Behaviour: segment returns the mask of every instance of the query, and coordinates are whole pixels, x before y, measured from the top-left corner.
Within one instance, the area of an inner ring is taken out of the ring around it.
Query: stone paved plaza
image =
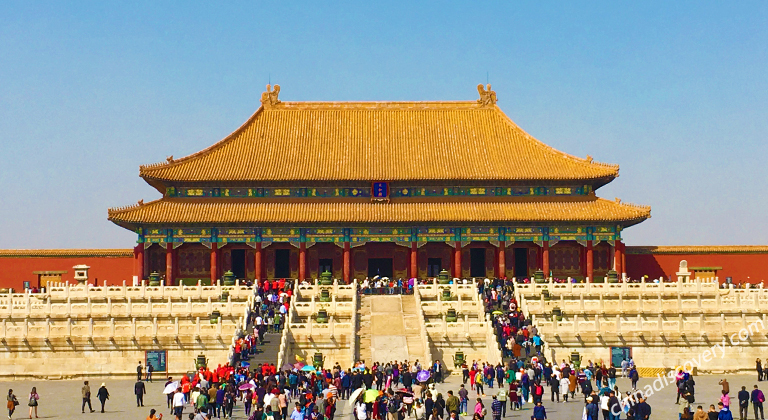
[[[164,381],[157,381],[147,384],[147,394],[145,398],[145,407],[141,408],[136,407],[133,391],[134,382],[130,380],[104,380],[111,395],[104,414],[100,413],[97,398],[92,399],[96,413],[81,413],[80,380],[66,381],[30,381],[2,382],[0,385],[5,393],[11,387],[21,403],[13,418],[27,418],[27,396],[32,386],[36,386],[41,397],[39,409],[40,418],[74,419],[78,418],[117,419],[145,419],[151,407],[164,414],[164,418],[169,419],[165,396],[162,392]],[[652,418],[659,419],[676,419],[679,406],[675,405],[675,389],[674,384],[648,399],[653,411]],[[707,408],[709,404],[716,404],[721,389],[717,382],[722,378],[718,376],[696,376],[696,401],[693,406],[702,405]],[[550,403],[548,387],[545,402],[549,420],[580,420],[583,406],[581,401],[565,403]],[[746,386],[749,391],[755,383],[755,375],[728,376],[731,388],[731,395],[733,399],[741,386]],[[449,389],[456,391],[460,383],[460,378],[454,375],[446,383],[438,385],[438,391],[445,395]],[[522,411],[507,412],[507,418],[528,420],[531,415],[531,405],[527,404]],[[338,406],[337,419],[350,419],[351,410],[344,400]],[[235,408],[234,419],[244,419],[242,404]],[[617,384],[621,390],[626,390],[630,383],[624,379],[619,379]],[[488,396],[483,399],[489,410],[489,414],[486,419],[491,420],[490,409],[490,390],[486,389]],[[92,393],[95,394],[102,380],[91,380]],[[650,378],[642,378],[638,384],[642,387],[651,382]],[[474,401],[474,392],[470,392],[470,401]],[[753,415],[750,410],[750,420]]]

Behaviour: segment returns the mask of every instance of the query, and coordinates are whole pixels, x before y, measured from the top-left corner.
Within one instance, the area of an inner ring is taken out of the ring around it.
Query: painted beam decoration
[[[338,197],[369,198],[376,200],[385,200],[389,198],[414,197],[437,197],[460,196],[495,197],[581,196],[589,194],[592,190],[591,185],[575,186],[554,186],[550,187],[538,186],[505,187],[495,186],[459,186],[445,187],[441,186],[425,187],[418,186],[392,187],[386,182],[374,182],[371,186],[349,187],[274,187],[252,188],[210,187],[181,187],[171,186],[166,188],[166,197],[189,198],[330,198]]]
[[[263,228],[261,235],[262,242],[294,243],[297,244],[302,241],[302,229],[298,228]]]
[[[411,242],[411,228],[352,228],[350,234],[351,242],[361,243],[368,242]]]
[[[322,242],[343,243],[347,237],[347,229],[341,228],[308,228],[305,232],[305,237],[308,242],[316,242],[320,243]]]
[[[272,242],[300,244],[300,242],[319,243],[323,242],[334,243],[396,242],[400,243],[421,242],[492,242],[505,241],[509,243],[520,242],[533,242],[540,245],[545,241],[550,241],[551,246],[560,241],[576,241],[586,246],[586,241],[593,240],[594,244],[605,242],[612,244],[621,239],[621,226],[556,226],[534,227],[495,226],[444,227],[434,226],[423,226],[419,227],[376,227],[354,228],[333,227],[311,228],[287,227],[263,227],[227,228],[205,227],[142,228],[136,230],[139,243],[151,244],[156,243],[248,243],[261,242],[267,245]]]

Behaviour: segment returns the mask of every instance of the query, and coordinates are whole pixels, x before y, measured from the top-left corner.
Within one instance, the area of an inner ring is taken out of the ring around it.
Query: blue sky
[[[132,247],[136,235],[107,222],[107,208],[158,198],[159,194],[138,177],[138,165],[186,155],[211,145],[238,127],[258,108],[260,95],[269,80],[280,84],[282,100],[475,100],[477,83],[492,82],[500,107],[528,133],[567,153],[622,165],[620,178],[597,192],[602,196],[652,206],[652,219],[623,232],[628,245],[679,244],[768,244],[766,169],[768,122],[768,3],[764,2],[478,2],[155,2],[59,2],[9,1],[0,3],[0,184],[2,188],[0,248]]]

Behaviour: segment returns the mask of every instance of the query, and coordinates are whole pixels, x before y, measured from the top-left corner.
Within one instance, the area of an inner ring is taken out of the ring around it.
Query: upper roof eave
[[[259,117],[265,113],[316,110],[349,111],[426,110],[435,111],[478,110],[483,111],[492,110],[503,118],[504,123],[511,131],[505,134],[522,137],[500,139],[497,134],[484,133],[485,137],[494,138],[496,142],[512,141],[530,143],[536,153],[544,154],[537,159],[561,159],[573,167],[573,171],[560,171],[559,175],[533,177],[529,176],[482,176],[481,171],[467,176],[444,170],[444,175],[436,178],[440,180],[486,180],[501,179],[508,181],[541,179],[546,180],[582,181],[592,183],[595,189],[609,182],[618,176],[619,166],[614,164],[599,163],[589,158],[585,159],[562,152],[549,146],[530,135],[516,124],[495,104],[483,105],[473,101],[409,102],[281,102],[266,109],[263,105],[237,129],[223,139],[207,148],[179,159],[175,159],[171,156],[164,162],[140,166],[140,176],[162,193],[165,184],[180,182],[205,182],[216,181],[215,176],[208,171],[205,176],[190,175],[189,165],[235,140],[257,121]],[[272,181],[276,182],[315,181],[362,181],[385,180],[393,181],[408,180],[428,180],[435,177],[428,173],[419,176],[417,171],[405,171],[389,168],[389,176],[372,177],[362,173],[357,176],[338,176],[342,171],[328,171],[310,176],[301,176],[306,173],[283,171],[273,171],[268,179],[255,176],[240,176],[235,180],[222,180],[226,181],[257,182]],[[440,134],[444,139],[456,133]],[[488,127],[473,127],[474,131],[486,129]],[[546,174],[546,169],[538,170],[539,175]],[[171,170],[179,167],[188,167],[183,170]],[[456,129],[453,124],[445,127]],[[185,170],[183,175],[178,174]]]

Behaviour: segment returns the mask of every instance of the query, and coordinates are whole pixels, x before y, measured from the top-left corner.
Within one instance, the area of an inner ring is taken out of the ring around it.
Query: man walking
[[[491,410],[493,416],[493,420],[501,420],[502,408],[502,403],[498,400],[496,395],[495,394],[492,398]]]
[[[143,398],[146,393],[145,385],[143,381],[138,380],[135,384],[134,389],[135,396],[136,394],[137,407],[143,407]]]
[[[141,381],[142,379],[142,373],[143,369],[142,368],[141,361],[139,361],[137,368],[137,381]]]
[[[746,391],[746,386],[742,386],[740,391],[737,393],[739,409],[740,420],[747,420],[750,396],[750,392]]]
[[[92,413],[96,410],[92,409],[91,400],[91,392],[88,381],[84,381],[84,385],[81,390],[82,394],[82,405],[81,409],[84,414],[85,407],[87,403],[90,412]]]
[[[763,392],[759,389],[757,385],[754,385],[754,389],[751,393],[751,400],[753,407],[756,420],[761,419],[759,420],[764,420],[763,403],[765,399]],[[760,416],[758,419],[758,409]]]
[[[146,379],[148,382],[152,382],[152,374],[154,371],[154,367],[152,363],[148,363],[146,367]]]

